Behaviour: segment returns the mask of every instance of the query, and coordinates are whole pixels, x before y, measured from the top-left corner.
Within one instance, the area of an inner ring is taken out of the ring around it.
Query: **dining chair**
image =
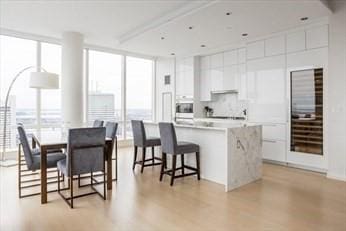
[[[174,179],[193,175],[197,175],[197,179],[200,180],[200,172],[199,145],[192,143],[181,141],[177,141],[175,129],[173,123],[166,123],[163,122],[159,123],[160,139],[161,137],[162,155],[163,160],[162,162],[160,176],[160,181],[162,181],[164,173],[171,176],[170,185],[173,187]],[[196,167],[192,167],[184,164],[184,154],[188,154],[191,153],[196,153]],[[172,169],[165,170],[165,167],[163,163],[167,160],[167,154],[172,154]],[[176,165],[178,154],[181,158],[181,167],[177,168]],[[181,170],[181,175],[176,175],[176,171]],[[189,173],[185,173],[185,169],[193,171]]]
[[[18,167],[18,186],[19,198],[27,197],[41,194],[39,193],[34,193],[22,195],[22,190],[26,189],[40,186],[40,183],[34,183],[41,180],[36,178],[32,179],[34,175],[40,175],[34,171],[41,169],[40,168],[41,164],[41,157],[39,148],[32,148],[29,143],[27,135],[23,125],[18,123],[17,130],[19,135],[18,158],[19,162]],[[57,162],[60,160],[65,159],[66,155],[59,151],[54,152],[48,152],[47,159],[47,169],[53,169],[57,167]],[[56,179],[57,176],[53,177],[49,177],[49,179]],[[48,183],[55,183],[58,181],[51,181]],[[22,169],[23,166],[26,166],[26,169]],[[56,172],[56,170],[48,172]],[[24,155],[22,155],[22,150],[23,152]]]
[[[100,120],[96,120],[93,122],[93,126],[91,127],[103,127],[104,121]]]
[[[146,137],[146,134],[144,125],[143,121],[139,120],[133,120],[131,121],[133,134],[134,152],[133,166],[132,167],[134,171],[136,164],[140,164],[141,166],[141,173],[143,173],[144,169],[144,167],[147,167],[161,164],[162,158],[156,157],[155,156],[155,149],[154,151],[155,146],[160,146],[161,144],[160,138],[156,137]],[[152,151],[152,158],[148,159],[146,159],[146,149],[147,147],[151,147]],[[138,147],[142,147],[142,159],[138,161],[137,162]],[[160,163],[155,163],[155,159],[160,161]],[[150,161],[152,163],[147,164],[144,162],[148,162]]]
[[[112,140],[111,151],[107,150],[108,149],[108,145],[106,148],[106,153],[113,153],[114,147],[115,145],[115,157],[111,159],[114,160],[115,172],[115,178],[111,179],[115,182],[118,178],[118,152],[117,135],[118,123],[114,122],[111,122],[107,121],[105,126],[106,130],[106,139],[110,139]]]
[[[68,133],[68,138],[66,158],[57,163],[59,177],[60,173],[69,179],[73,179],[74,176],[90,173],[90,184],[92,192],[75,196],[73,193],[73,181],[74,180],[69,180],[70,186],[70,197],[66,197],[61,193],[60,186],[60,178],[58,177],[58,193],[71,208],[73,208],[73,199],[93,194],[97,194],[105,200],[106,199],[105,156],[105,144],[106,130],[103,126],[97,128],[84,128],[70,129]],[[93,175],[96,172],[103,172],[103,195],[94,188],[93,183],[94,182]]]
[[[105,153],[106,159],[107,160],[108,160],[107,156],[109,152],[113,154],[114,145],[115,147],[115,157],[111,159],[114,160],[115,168],[115,178],[112,178],[113,181],[116,181],[118,176],[118,171],[117,163],[118,159],[117,152],[117,138],[116,134],[117,134],[118,123],[114,122],[110,122],[108,121],[105,126],[106,130],[106,139],[110,139],[112,142],[111,146],[106,145]],[[91,184],[81,184],[81,179],[86,177],[84,177],[78,176],[78,186],[81,187],[87,186]],[[105,183],[103,181],[99,181],[95,179],[95,184]],[[94,177],[102,176],[102,174],[95,174]],[[111,150],[108,150],[108,148],[111,148]],[[114,175],[112,173],[112,172],[110,174]],[[107,174],[109,174],[108,171]]]

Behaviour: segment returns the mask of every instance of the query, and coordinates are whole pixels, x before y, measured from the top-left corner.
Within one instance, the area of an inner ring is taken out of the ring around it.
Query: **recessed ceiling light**
[[[171,53],[172,56],[176,55],[174,54],[176,53]]]
[[[193,26],[189,26],[188,29],[192,30],[193,28]]]
[[[227,12],[226,15],[228,16],[232,14],[232,12]]]
[[[202,44],[201,47],[205,47],[207,46]]]
[[[243,33],[242,36],[245,37],[249,35],[247,33]]]
[[[166,37],[161,37],[161,40],[164,40],[165,38]]]
[[[308,17],[303,17],[299,20],[304,21],[308,20]]]

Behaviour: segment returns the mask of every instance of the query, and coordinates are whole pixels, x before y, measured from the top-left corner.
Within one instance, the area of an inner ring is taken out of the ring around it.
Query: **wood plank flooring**
[[[108,198],[105,202],[96,195],[82,198],[75,200],[75,209],[70,209],[57,193],[52,193],[48,195],[49,204],[41,205],[39,196],[28,198],[18,199],[17,182],[17,167],[0,168],[0,231],[15,230],[159,230],[291,230],[346,230],[346,183],[328,179],[323,175],[306,171],[268,164],[264,164],[262,180],[247,185],[231,192],[225,193],[222,186],[205,180],[197,181],[195,177],[191,177],[176,180],[173,187],[169,187],[169,178],[165,175],[164,182],[159,182],[159,166],[146,168],[141,175],[138,167],[132,173],[132,148],[119,149],[119,181],[114,183],[113,191],[109,191]]]

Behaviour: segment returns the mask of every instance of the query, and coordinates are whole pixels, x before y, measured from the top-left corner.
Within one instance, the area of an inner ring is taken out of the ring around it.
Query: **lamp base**
[[[15,160],[0,160],[0,167],[8,167],[15,166],[19,163]]]

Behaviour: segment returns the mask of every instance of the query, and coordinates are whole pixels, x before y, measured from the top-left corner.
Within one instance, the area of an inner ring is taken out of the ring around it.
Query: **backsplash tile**
[[[238,100],[238,98],[236,94],[215,94],[213,97],[213,101],[207,103],[206,106],[213,108],[214,112],[213,116],[243,116],[243,110],[248,108],[248,104],[246,100]]]

